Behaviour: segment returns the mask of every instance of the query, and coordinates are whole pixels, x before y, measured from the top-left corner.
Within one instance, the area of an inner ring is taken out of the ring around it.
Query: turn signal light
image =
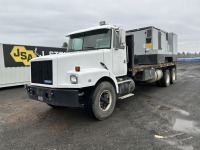
[[[76,72],[80,72],[80,66],[76,66],[75,69]]]

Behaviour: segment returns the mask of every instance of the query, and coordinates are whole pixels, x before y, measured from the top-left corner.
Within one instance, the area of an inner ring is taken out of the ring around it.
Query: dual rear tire
[[[171,68],[173,69],[170,69],[170,83],[173,84],[174,84],[174,83],[177,78],[177,73],[175,68]]]
[[[170,68],[172,69],[167,69],[163,70],[163,76],[160,80],[156,81],[156,85],[159,86],[163,87],[167,87],[171,84],[175,84],[174,83],[177,78],[177,76],[176,69],[174,68]]]

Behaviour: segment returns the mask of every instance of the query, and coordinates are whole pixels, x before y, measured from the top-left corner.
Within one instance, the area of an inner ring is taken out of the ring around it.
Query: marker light
[[[75,69],[76,72],[80,72],[80,66],[76,66]]]

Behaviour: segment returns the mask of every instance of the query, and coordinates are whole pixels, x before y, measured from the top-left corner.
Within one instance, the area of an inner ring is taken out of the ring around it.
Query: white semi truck
[[[108,117],[113,113],[117,99],[123,99],[132,96],[135,88],[135,82],[146,82],[150,83],[155,82],[159,86],[167,87],[176,80],[176,72],[177,36],[173,33],[168,33],[157,28],[153,27],[149,27],[126,31],[126,32],[119,27],[105,24],[105,22],[101,22],[99,26],[76,31],[68,34],[69,42],[68,52],[64,54],[52,55],[35,58],[31,60],[31,82],[27,89],[30,98],[36,100],[46,103],[52,107],[66,106],[67,107],[83,107],[98,120],[102,120]]]

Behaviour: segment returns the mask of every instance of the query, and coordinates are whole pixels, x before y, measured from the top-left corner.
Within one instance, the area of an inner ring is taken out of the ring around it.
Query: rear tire
[[[97,119],[99,120],[103,120],[109,117],[113,112],[115,107],[116,101],[116,93],[114,88],[112,84],[106,81],[104,81],[97,85],[93,92],[91,92],[90,96],[85,100],[86,102],[85,106],[87,111],[91,114]]]
[[[156,80],[156,85],[159,87],[161,87],[161,84],[159,79],[157,82]]]
[[[170,83],[173,84],[174,84],[176,79],[177,79],[177,75],[176,70],[177,69],[174,68],[170,69]]]
[[[168,69],[164,70],[163,71],[163,76],[160,81],[161,86],[164,87],[168,87],[170,84],[170,73]]]

